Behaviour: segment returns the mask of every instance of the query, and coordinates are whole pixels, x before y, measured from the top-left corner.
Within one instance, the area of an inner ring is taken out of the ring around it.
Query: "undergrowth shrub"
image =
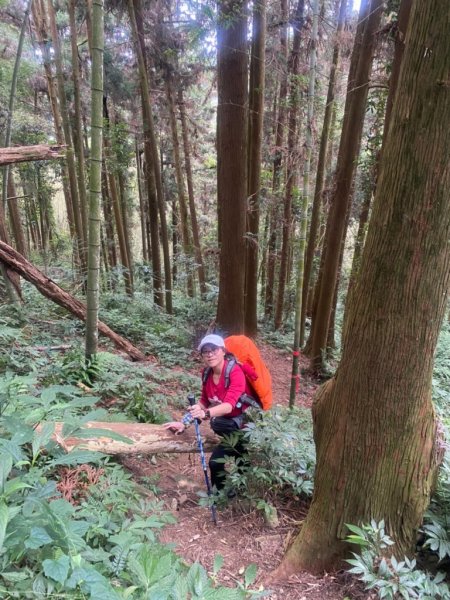
[[[346,560],[352,567],[349,572],[355,574],[365,585],[365,589],[376,591],[380,599],[393,600],[397,598],[403,598],[407,600],[417,598],[421,600],[450,600],[450,589],[444,581],[446,574],[439,572],[434,576],[417,568],[416,560],[405,558],[399,562],[394,555],[388,556],[387,549],[395,543],[386,535],[384,521],[378,522],[372,521],[370,525],[366,524],[359,527],[348,524],[348,528],[352,533],[346,538],[349,543],[360,546],[360,552],[352,553],[354,558]]]
[[[253,501],[267,514],[271,512],[275,497],[288,494],[309,497],[312,493],[315,462],[315,453],[312,432],[311,412],[303,408],[290,409],[278,406],[269,411],[254,413],[254,421],[245,435],[248,458],[226,459],[229,466],[225,487],[222,495],[226,497],[227,493],[232,490]],[[236,444],[238,436],[234,435],[226,437],[230,445]]]

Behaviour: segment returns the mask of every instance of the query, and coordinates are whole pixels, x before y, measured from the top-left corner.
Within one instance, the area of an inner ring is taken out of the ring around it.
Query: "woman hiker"
[[[202,339],[198,347],[204,363],[202,392],[200,402],[189,407],[189,411],[184,416],[181,421],[174,421],[167,423],[164,427],[180,435],[195,419],[208,420],[214,432],[221,436],[238,431],[244,426],[244,412],[249,406],[239,401],[244,394],[251,396],[253,392],[241,368],[237,363],[228,373],[227,366],[230,360],[227,356],[224,339],[220,336],[215,334],[209,334]],[[226,475],[225,468],[225,463],[222,459],[226,456],[241,458],[245,451],[243,441],[239,440],[233,448],[225,442],[221,442],[212,452],[209,463],[212,484],[218,490],[223,489]],[[226,386],[226,378],[228,374],[230,380]]]

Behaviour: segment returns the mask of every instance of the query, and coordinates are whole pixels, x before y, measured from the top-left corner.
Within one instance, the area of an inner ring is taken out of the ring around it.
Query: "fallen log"
[[[9,147],[5,148],[0,148],[0,166],[3,166],[21,162],[56,159],[64,157],[64,151],[67,146],[59,145],[50,145],[41,145]]]
[[[108,430],[131,439],[131,444],[105,437],[92,436],[92,438],[62,437],[63,423],[55,423],[55,430],[53,439],[68,452],[75,448],[100,452],[111,455],[122,454],[147,454],[170,453],[190,453],[198,451],[194,427],[189,428],[182,435],[176,435],[171,431],[164,429],[162,425],[135,423],[89,422],[83,425],[83,429],[99,429]],[[221,441],[212,431],[209,426],[202,426],[201,430],[204,450],[209,451]]]
[[[0,261],[8,268],[14,271],[31,283],[36,286],[39,292],[83,321],[86,321],[86,309],[85,305],[60,287],[52,280],[46,276],[37,268],[13,248],[0,240]],[[145,355],[127,340],[113,331],[104,322],[98,321],[98,328],[99,332],[109,338],[114,343],[116,347],[128,354],[133,360],[138,361],[146,360]]]

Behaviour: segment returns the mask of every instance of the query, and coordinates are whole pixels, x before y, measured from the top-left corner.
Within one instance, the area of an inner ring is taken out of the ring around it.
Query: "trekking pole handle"
[[[193,406],[195,403],[195,395],[193,394],[189,394],[187,397],[187,399],[189,403],[190,406]]]

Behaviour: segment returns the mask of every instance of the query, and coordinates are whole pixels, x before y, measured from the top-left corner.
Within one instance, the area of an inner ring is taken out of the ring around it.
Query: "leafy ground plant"
[[[348,571],[354,574],[364,583],[367,590],[375,590],[380,599],[393,600],[401,597],[407,600],[418,598],[422,600],[450,600],[450,589],[444,581],[445,573],[438,572],[434,577],[428,573],[417,568],[416,560],[406,558],[398,562],[394,555],[388,556],[387,549],[395,544],[386,533],[384,521],[377,522],[372,521],[370,525],[357,526],[348,524],[348,529],[352,532],[346,538],[349,543],[360,546],[360,551],[352,554],[354,558],[346,560],[353,567]]]

